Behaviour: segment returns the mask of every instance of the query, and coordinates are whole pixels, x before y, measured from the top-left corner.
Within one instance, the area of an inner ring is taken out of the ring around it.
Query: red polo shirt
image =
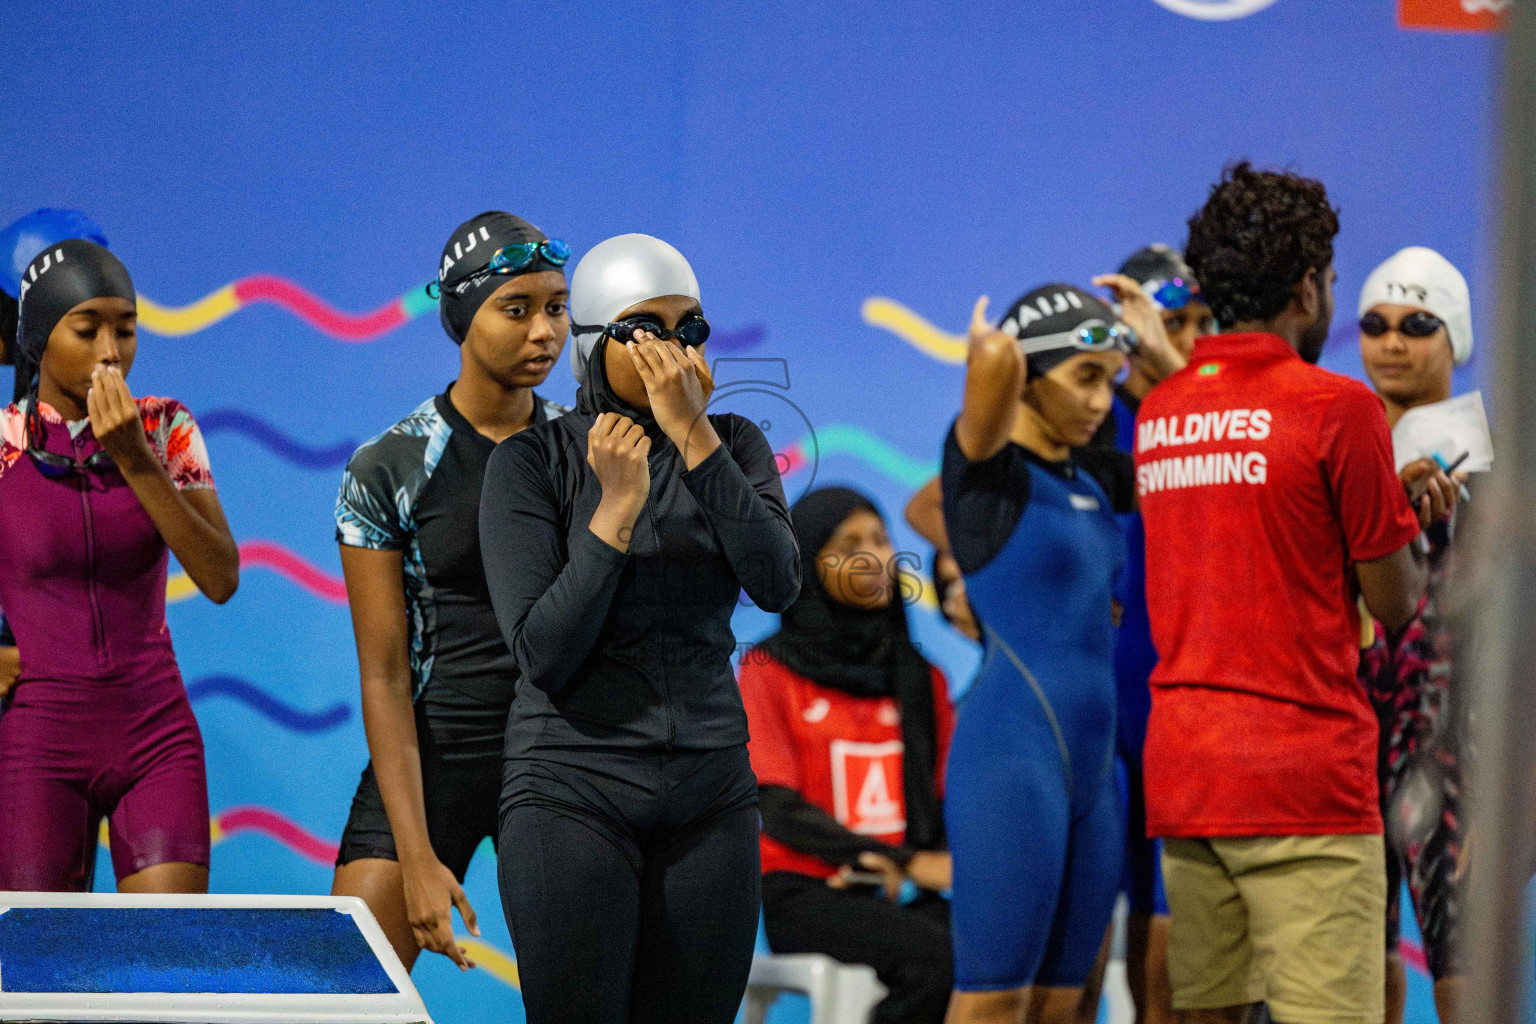
[[[1153,703],[1145,751],[1148,832],[1155,836],[1244,836],[1381,832],[1376,773],[1378,723],[1356,678],[1360,628],[1352,563],[1386,557],[1414,539],[1420,529],[1395,472],[1390,435],[1380,400],[1361,383],[1305,363],[1283,339],[1270,334],[1229,334],[1200,339],[1186,368],[1152,389],[1139,408],[1135,457],[1138,493],[1147,536],[1147,592],[1153,636],[1161,660],[1151,676]]]
[[[743,659],[738,676],[750,729],[749,756],[759,784],[789,788],[854,832],[900,846],[907,834],[900,707],[893,697],[857,697],[816,683],[790,669],[759,649]],[[821,878],[835,875],[837,867],[776,841],[764,832],[761,837],[762,872],[791,871]],[[939,668],[930,666],[933,691],[938,791],[942,794],[944,772],[954,720],[945,678]]]

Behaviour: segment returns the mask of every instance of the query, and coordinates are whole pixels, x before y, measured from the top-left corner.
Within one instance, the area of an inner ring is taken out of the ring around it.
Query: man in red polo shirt
[[[1138,491],[1147,534],[1147,590],[1154,641],[1159,653],[1145,754],[1148,831],[1165,839],[1164,872],[1172,919],[1169,960],[1175,1005],[1192,1021],[1240,1021],[1253,1003],[1266,1002],[1274,1019],[1287,1024],[1378,1024],[1382,1020],[1385,876],[1376,772],[1377,724],[1368,699],[1355,679],[1361,626],[1356,597],[1392,629],[1410,620],[1423,586],[1423,570],[1413,549],[1421,525],[1398,479],[1382,403],[1365,385],[1315,367],[1333,312],[1332,242],[1339,224],[1321,183],[1240,163],[1228,169],[1190,226],[1187,258],[1224,332],[1198,341],[1187,367],[1148,393],[1139,410],[1135,455]],[[1424,481],[1439,512],[1453,485],[1437,472]]]

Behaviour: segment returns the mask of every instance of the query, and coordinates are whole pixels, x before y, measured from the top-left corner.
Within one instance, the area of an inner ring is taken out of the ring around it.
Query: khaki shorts
[[[1380,834],[1164,840],[1163,872],[1172,918],[1169,945],[1169,971],[1175,1009],[1212,1009],[1266,1001],[1275,1020],[1289,1024],[1381,1024],[1384,1014],[1384,958],[1386,899],[1384,844]]]

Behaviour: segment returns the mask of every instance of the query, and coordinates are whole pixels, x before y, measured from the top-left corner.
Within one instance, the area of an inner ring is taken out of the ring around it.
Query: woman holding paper
[[[1433,474],[1438,464],[1415,446],[1399,475],[1417,501],[1429,551],[1428,587],[1414,619],[1394,638],[1377,622],[1368,648],[1362,651],[1359,676],[1372,698],[1382,728],[1379,768],[1389,887],[1386,1021],[1401,1024],[1406,998],[1406,973],[1398,949],[1401,880],[1406,880],[1421,931],[1440,1020],[1453,1022],[1463,973],[1460,957],[1460,892],[1467,866],[1465,826],[1461,808],[1461,714],[1450,693],[1452,644],[1439,601],[1453,562],[1451,543],[1455,528],[1455,494],[1445,493]],[[1413,246],[1396,254],[1373,272],[1361,293],[1361,353],[1365,370],[1384,405],[1404,462],[1408,431],[1395,430],[1410,409],[1433,415],[1432,406],[1451,401],[1452,369],[1471,358],[1472,342],[1469,290],[1463,276],[1437,252]],[[1486,450],[1472,453],[1468,466],[1487,468]],[[1452,462],[1479,445],[1469,442],[1465,451],[1435,453]]]

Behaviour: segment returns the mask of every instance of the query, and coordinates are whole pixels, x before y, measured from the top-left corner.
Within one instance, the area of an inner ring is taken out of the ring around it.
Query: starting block
[[[152,895],[0,892],[0,1020],[63,1022],[151,1022],[175,1024],[432,1024],[420,996],[365,904],[357,898],[254,895]]]

